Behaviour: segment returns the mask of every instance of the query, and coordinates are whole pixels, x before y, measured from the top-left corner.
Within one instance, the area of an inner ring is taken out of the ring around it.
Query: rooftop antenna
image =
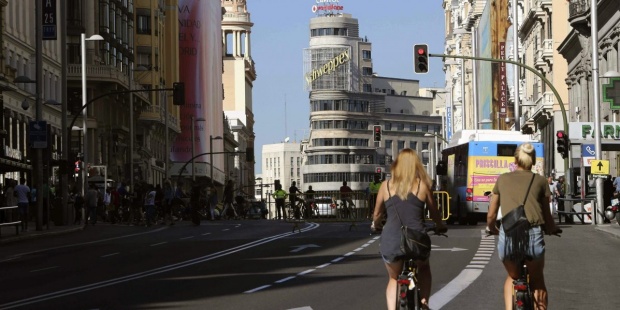
[[[285,132],[284,134],[286,137],[287,131],[287,107],[286,98],[286,94],[284,94],[284,128]]]

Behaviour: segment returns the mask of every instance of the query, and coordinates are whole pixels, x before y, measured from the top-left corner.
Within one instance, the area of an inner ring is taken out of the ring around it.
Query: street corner
[[[620,239],[620,225],[616,223],[610,223],[612,224],[608,224],[596,225],[595,228],[598,231],[600,231],[610,235],[616,238]]]

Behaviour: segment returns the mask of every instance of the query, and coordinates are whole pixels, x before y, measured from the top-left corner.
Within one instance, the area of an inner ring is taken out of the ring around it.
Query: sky
[[[255,153],[256,161],[255,174],[261,174],[262,146],[266,144],[282,143],[288,137],[290,142],[299,142],[310,134],[309,123],[309,94],[304,88],[303,65],[303,50],[309,46],[309,20],[316,15],[310,10],[317,0],[248,0],[247,4],[253,25],[251,35],[251,51],[257,74],[257,78],[253,86],[253,109],[255,120]],[[414,74],[413,69],[413,44],[428,43],[430,53],[442,54],[445,40],[444,13],[441,0],[403,0],[381,1],[359,0],[339,0],[339,5],[344,7],[343,13],[349,14],[358,19],[361,38],[366,37],[372,44],[373,71],[382,76],[397,78],[420,80],[420,87],[445,87],[445,78],[440,58],[431,58],[428,74]]]

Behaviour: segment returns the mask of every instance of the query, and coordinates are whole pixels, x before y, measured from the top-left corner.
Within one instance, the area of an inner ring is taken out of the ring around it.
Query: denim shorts
[[[544,233],[541,226],[536,226],[529,229],[529,233],[530,243],[528,248],[527,255],[531,257],[533,261],[534,260],[545,258],[544,257],[545,250]],[[498,251],[498,255],[501,261],[505,261],[504,252],[505,254],[506,239],[505,234],[501,226],[499,230]]]

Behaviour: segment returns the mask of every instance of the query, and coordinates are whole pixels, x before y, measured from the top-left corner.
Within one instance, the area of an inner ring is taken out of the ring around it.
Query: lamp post
[[[439,152],[438,145],[438,134],[426,133],[425,136],[426,137],[434,136],[434,140],[435,156],[435,165],[437,165],[439,161],[439,157],[438,156]],[[439,175],[437,175],[436,170],[436,166],[435,169],[434,167],[435,175],[436,187],[440,185]]]
[[[84,166],[82,170],[82,176],[83,180],[82,187],[82,197],[84,197],[85,189],[87,185],[88,170],[87,166],[88,164],[88,160],[87,129],[87,108],[85,107],[87,103],[86,70],[86,41],[90,41],[103,40],[103,37],[99,35],[93,35],[87,39],[85,33],[81,33],[81,60],[82,82],[82,96],[83,116],[82,114],[83,122],[82,126],[83,132],[83,158]]]
[[[204,121],[206,120],[203,118],[194,118],[194,116],[191,116],[191,154],[192,158],[191,162],[192,166],[192,181],[195,181],[195,167],[194,163],[195,151],[195,122]]]
[[[220,136],[212,137],[214,136],[210,135],[209,154],[210,152],[210,179],[213,184],[213,178],[213,140],[220,140],[224,139]]]

